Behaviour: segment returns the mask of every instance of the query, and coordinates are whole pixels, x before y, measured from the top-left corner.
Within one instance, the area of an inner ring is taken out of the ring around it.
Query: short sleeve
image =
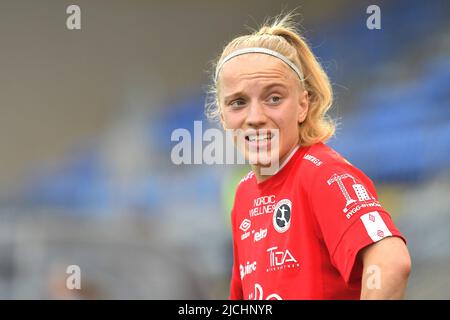
[[[312,181],[312,191],[310,195],[310,202],[320,229],[321,235],[328,249],[332,263],[336,267],[346,283],[349,282],[358,252],[363,248],[388,236],[398,236],[405,240],[395,226],[390,216],[378,201],[375,189],[371,180],[358,169],[349,164],[343,163],[325,164],[316,174]]]

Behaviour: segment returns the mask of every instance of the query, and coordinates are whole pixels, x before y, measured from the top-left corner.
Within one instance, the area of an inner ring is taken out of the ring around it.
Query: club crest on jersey
[[[275,207],[273,217],[273,225],[276,231],[280,233],[284,233],[285,232],[289,229],[291,221],[291,214],[292,204],[290,200],[288,199],[283,199],[278,202]]]

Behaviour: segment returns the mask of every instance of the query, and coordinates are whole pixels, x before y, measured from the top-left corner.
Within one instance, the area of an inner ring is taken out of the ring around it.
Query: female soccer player
[[[251,162],[252,170],[238,185],[231,216],[233,233],[234,257],[230,293],[230,299],[398,299],[403,298],[411,266],[410,257],[403,237],[384,208],[379,204],[372,180],[323,142],[334,134],[334,124],[325,116],[332,103],[332,89],[327,76],[308,46],[293,26],[291,15],[287,15],[254,33],[236,38],[226,45],[216,65],[214,83],[215,107],[206,109],[209,115],[219,117],[225,129],[240,130],[246,139],[236,145]],[[277,154],[278,170],[269,175],[262,172],[274,159],[263,156],[264,150]]]

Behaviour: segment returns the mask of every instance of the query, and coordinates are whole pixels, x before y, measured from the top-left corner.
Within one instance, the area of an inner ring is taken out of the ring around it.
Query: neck
[[[257,183],[263,182],[280,171],[289,161],[301,145],[297,144],[281,159],[280,158],[280,163],[279,167],[273,174],[265,175],[261,174],[261,170],[265,167],[258,165],[252,165],[252,171],[254,172]]]

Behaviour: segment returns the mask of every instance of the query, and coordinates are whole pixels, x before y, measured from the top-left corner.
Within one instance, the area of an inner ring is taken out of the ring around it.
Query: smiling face
[[[245,136],[244,143],[238,143],[238,147],[255,168],[269,165],[265,157],[261,157],[260,150],[266,150],[276,155],[280,165],[287,158],[290,153],[299,143],[299,123],[303,122],[306,117],[308,109],[308,94],[303,88],[297,75],[281,60],[275,57],[263,54],[252,53],[235,57],[224,65],[220,73],[218,81],[218,97],[221,114],[221,119],[225,129],[242,130]],[[273,143],[276,137],[279,143]]]

